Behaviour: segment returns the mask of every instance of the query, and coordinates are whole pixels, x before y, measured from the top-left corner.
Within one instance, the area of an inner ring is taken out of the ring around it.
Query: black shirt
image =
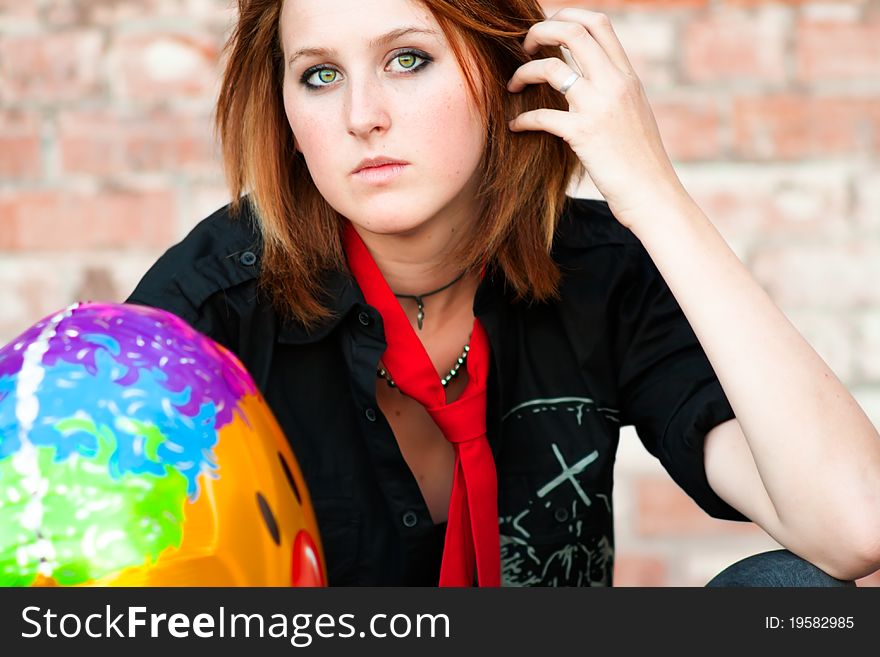
[[[604,201],[568,200],[554,240],[553,255],[562,272],[560,300],[546,303],[515,302],[499,276],[486,275],[475,296],[474,311],[488,333],[492,350],[487,409],[488,437],[497,464],[502,577],[504,585],[611,585],[614,550],[612,499],[613,468],[620,427],[632,424],[647,449],[658,458],[675,481],[710,515],[724,519],[747,520],[714,493],[707,482],[703,461],[703,439],[710,428],[735,416],[685,316],[639,240],[613,217]],[[333,273],[327,280],[336,317],[309,333],[298,323],[283,321],[256,293],[261,240],[249,214],[233,221],[225,207],[204,220],[150,269],[127,302],[166,308],[237,354],[251,373],[288,438],[308,484],[321,533],[331,585],[437,585],[445,525],[434,525],[418,486],[376,401],[376,367],[385,347],[382,320],[347,273]]]

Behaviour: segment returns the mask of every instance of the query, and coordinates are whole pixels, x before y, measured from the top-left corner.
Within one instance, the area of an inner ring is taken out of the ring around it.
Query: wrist
[[[678,184],[663,188],[643,197],[639,202],[616,208],[609,203],[610,209],[619,222],[628,228],[643,242],[659,232],[667,236],[674,233],[684,224],[691,223],[698,217],[706,218],[702,211],[682,185]]]

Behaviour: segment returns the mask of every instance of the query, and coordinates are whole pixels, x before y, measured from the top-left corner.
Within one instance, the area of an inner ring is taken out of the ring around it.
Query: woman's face
[[[280,25],[285,61],[283,97],[286,114],[315,185],[330,205],[360,228],[378,234],[407,234],[428,224],[440,230],[476,218],[477,169],[485,146],[486,132],[455,56],[432,14],[418,2],[407,0],[285,0]],[[398,163],[361,169],[365,159],[384,158]]]

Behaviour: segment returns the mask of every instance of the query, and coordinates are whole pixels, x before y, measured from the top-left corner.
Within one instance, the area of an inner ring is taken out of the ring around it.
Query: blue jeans
[[[729,566],[708,582],[707,587],[856,587],[855,582],[835,579],[815,566],[785,549],[781,549],[762,553],[745,558]]]

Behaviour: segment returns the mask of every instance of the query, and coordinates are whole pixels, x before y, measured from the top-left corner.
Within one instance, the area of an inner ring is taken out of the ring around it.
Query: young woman
[[[535,0],[241,0],[238,26],[231,38],[217,118],[233,203],[208,218],[152,268],[128,301],[167,308],[237,353],[256,379],[292,444],[313,496],[332,584],[610,585],[613,564],[612,473],[620,426],[630,425],[681,487],[714,517],[754,521],[790,551],[797,564],[846,581],[880,568],[880,438],[852,397],[770,300],[682,187],[663,146],[643,88],[605,15],[567,8],[546,19]],[[607,202],[566,199],[566,186],[578,169],[587,172]]]

